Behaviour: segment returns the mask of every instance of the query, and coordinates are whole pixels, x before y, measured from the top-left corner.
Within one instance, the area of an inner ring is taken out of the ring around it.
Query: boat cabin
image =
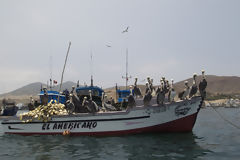
[[[78,96],[80,101],[82,102],[84,97],[87,97],[87,99],[90,99],[90,92],[88,91],[91,91],[92,96],[92,100],[98,105],[102,105],[102,100],[101,100],[104,90],[96,86],[83,86],[85,87],[80,87],[76,88],[77,97]]]
[[[50,100],[54,100],[58,101],[58,95],[59,97],[59,102],[63,104],[67,103],[66,102],[66,98],[65,95],[61,95],[60,93],[60,96],[58,91],[47,91],[48,98],[48,102],[52,101]],[[42,103],[42,99],[44,95],[44,91],[41,91],[39,95],[40,97],[40,103]]]
[[[125,101],[126,103],[128,100],[128,98],[130,94],[130,90],[123,90],[117,89],[118,101],[120,103]],[[134,95],[134,90],[133,93]]]

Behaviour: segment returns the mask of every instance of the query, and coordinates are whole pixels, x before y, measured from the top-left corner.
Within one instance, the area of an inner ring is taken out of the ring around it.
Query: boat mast
[[[127,91],[128,81],[130,77],[131,79],[131,76],[128,76],[128,47],[126,50],[126,76],[124,77],[123,75],[122,78],[126,80],[126,89]]]
[[[91,60],[90,64],[91,72],[91,86],[93,86],[93,69],[92,64],[93,66],[92,61],[92,50],[91,53]]]
[[[50,90],[51,92],[53,87],[52,78],[52,57],[51,55],[49,60],[50,74]]]
[[[69,42],[69,44],[66,56],[64,65],[62,73],[60,86],[59,89],[58,100],[58,104],[59,102],[60,92],[62,87],[63,77],[65,69],[68,56],[70,50],[71,42]]]

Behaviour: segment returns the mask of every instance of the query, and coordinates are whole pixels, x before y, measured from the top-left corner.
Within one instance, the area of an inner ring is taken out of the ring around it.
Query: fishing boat
[[[142,99],[136,100],[136,107],[131,108],[121,111],[106,112],[88,113],[79,113],[68,115],[52,116],[50,121],[46,122],[35,120],[27,123],[20,120],[16,117],[2,121],[3,131],[8,134],[33,135],[35,134],[46,135],[63,134],[66,130],[72,135],[78,135],[99,136],[133,134],[151,132],[190,132],[194,126],[197,118],[198,113],[203,102],[201,96],[197,96],[190,99],[178,101],[178,102],[167,103],[163,105],[158,105],[156,102],[156,98],[152,99],[148,106],[144,106]]]
[[[150,98],[152,99],[133,97],[134,90],[133,92],[131,88],[126,104],[126,108],[121,107],[121,110],[115,110],[111,108],[117,108],[112,104],[105,104],[104,91],[100,88],[96,86],[93,86],[93,80],[91,75],[91,86],[77,87],[75,91],[78,94],[75,96],[73,90],[69,93],[69,100],[66,101],[65,108],[68,109],[68,114],[57,115],[53,115],[51,110],[51,116],[47,115],[47,119],[42,120],[40,119],[34,119],[35,115],[31,121],[25,121],[17,117],[13,117],[10,119],[6,119],[2,121],[2,125],[4,133],[9,134],[32,135],[36,134],[43,135],[51,135],[62,134],[94,136],[110,136],[142,133],[155,132],[188,132],[192,131],[200,109],[203,103],[204,98],[200,96],[194,96],[190,98],[185,98],[184,100],[165,102],[167,103],[159,103],[159,100],[156,95]],[[65,66],[71,43],[70,42],[62,74],[63,77]],[[38,110],[40,111],[49,107],[48,105]],[[126,71],[126,85],[127,87],[128,76]],[[85,109],[89,110],[86,113]],[[95,108],[93,111],[91,107]],[[66,113],[65,109],[63,113]],[[61,83],[62,85],[62,78]],[[61,84],[60,89],[61,91]]]
[[[16,106],[14,101],[7,99],[9,100],[3,99],[2,104],[1,110],[1,114],[0,115],[3,116],[12,116],[16,115],[17,111],[18,111],[18,107]]]

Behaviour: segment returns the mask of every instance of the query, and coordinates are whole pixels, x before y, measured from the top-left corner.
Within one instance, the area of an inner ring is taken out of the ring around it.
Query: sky
[[[133,85],[134,77],[138,77],[140,83],[145,83],[144,79],[148,76],[154,79],[154,84],[158,85],[161,76],[178,81],[191,77],[195,72],[200,75],[203,68],[209,75],[240,76],[240,1],[236,0],[116,0],[0,0],[0,75],[0,93],[8,92],[34,82],[48,83],[50,77],[60,82],[65,58],[69,42],[72,44],[70,50],[63,81],[70,81],[90,84],[90,75],[93,74],[94,84],[104,88],[111,87],[118,83],[118,85],[125,85],[125,81],[122,77],[126,71],[126,51],[128,48],[128,72],[132,77],[128,83]],[[121,32],[129,26],[128,32]],[[90,57],[92,53],[92,62]]]

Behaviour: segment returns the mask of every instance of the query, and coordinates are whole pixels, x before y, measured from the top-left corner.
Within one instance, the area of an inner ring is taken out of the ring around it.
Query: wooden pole
[[[70,50],[71,42],[69,42],[69,44],[66,56],[64,65],[62,73],[60,86],[59,89],[58,100],[58,104],[59,102],[60,92],[62,87],[63,77],[65,69],[68,56]]]

